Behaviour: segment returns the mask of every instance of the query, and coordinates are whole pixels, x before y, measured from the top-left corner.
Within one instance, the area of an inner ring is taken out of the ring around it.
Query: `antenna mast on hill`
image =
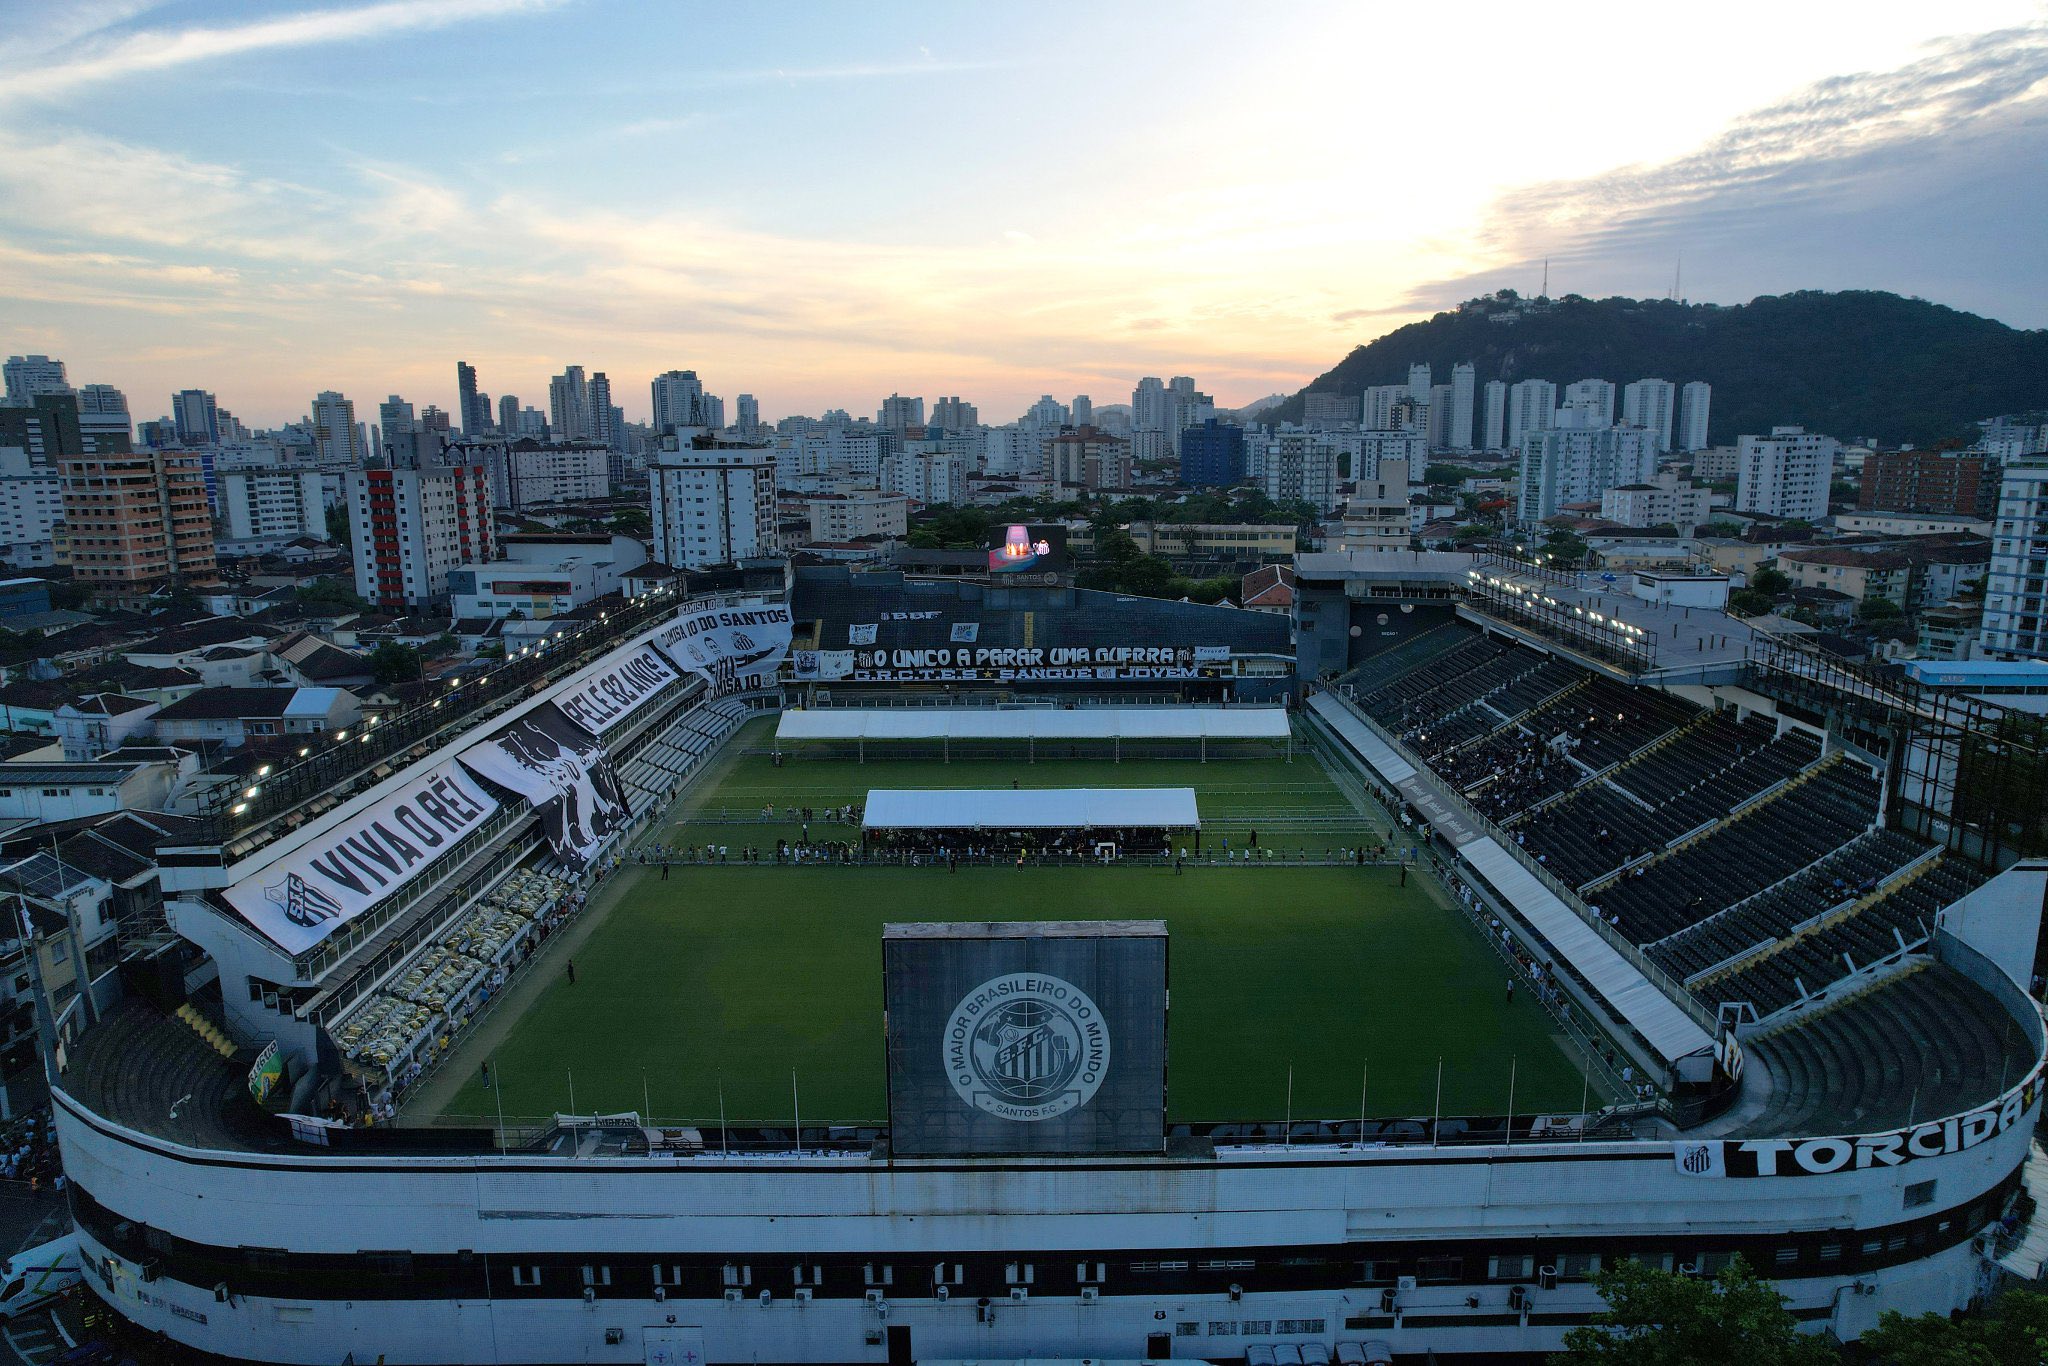
[[[1542,283],[1539,298],[1548,299],[1548,269],[1549,265],[1548,258],[1545,258],[1543,268]]]
[[[1682,256],[1675,261],[1673,283],[1670,298],[1673,302],[1682,301]]]

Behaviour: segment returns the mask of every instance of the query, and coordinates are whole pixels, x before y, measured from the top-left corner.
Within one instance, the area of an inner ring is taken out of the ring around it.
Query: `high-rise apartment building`
[[[1440,449],[1449,445],[1450,425],[1450,408],[1452,397],[1452,385],[1432,385],[1425,422],[1425,433],[1431,449]]]
[[[1148,376],[1140,379],[1132,396],[1132,426],[1134,431],[1142,432],[1149,431],[1162,432],[1170,430],[1165,384],[1157,377]]]
[[[23,404],[40,394],[59,394],[71,392],[64,362],[39,354],[11,357],[0,365],[0,374],[4,374],[5,398],[9,404]]]
[[[338,392],[324,391],[315,397],[312,408],[311,429],[316,460],[361,463],[365,458],[364,439],[356,422],[353,402]]]
[[[780,552],[780,542],[776,519],[774,454],[765,448],[715,445],[699,448],[685,445],[685,449],[659,452],[649,470],[654,555],[659,562],[679,568],[704,568]]]
[[[438,465],[425,469],[372,469],[355,472],[349,479],[349,503],[357,593],[387,612],[444,607],[450,597],[449,572],[457,567],[493,559],[490,479],[484,465],[471,463]]]
[[[1612,381],[1597,379],[1583,379],[1566,386],[1563,392],[1562,403],[1564,407],[1592,413],[1597,426],[1612,426],[1615,420],[1616,386]]]
[[[172,417],[178,442],[188,446],[218,445],[222,439],[216,397],[211,393],[197,389],[185,389],[174,395],[172,401]]]
[[[1356,480],[1352,495],[1345,501],[1335,550],[1371,553],[1406,550],[1412,541],[1409,493],[1409,466],[1402,460],[1389,460],[1371,476]]]
[[[1448,435],[1448,445],[1455,450],[1465,451],[1473,448],[1476,384],[1476,369],[1471,363],[1461,363],[1454,367],[1451,389]]]
[[[137,601],[162,588],[210,586],[217,582],[212,518],[203,466],[195,453],[144,450],[139,452],[68,455],[59,461],[64,515],[75,579],[116,602]]]
[[[1687,453],[1707,449],[1709,442],[1709,421],[1711,398],[1711,387],[1706,381],[1690,381],[1682,387],[1676,434],[1676,449]]]
[[[1410,365],[1407,386],[1409,397],[1418,404],[1429,402],[1433,381],[1431,366],[1424,362]]]
[[[556,440],[569,441],[589,439],[594,435],[588,386],[583,367],[572,365],[551,379],[549,391],[549,413],[551,430]]]
[[[1189,428],[1182,433],[1179,451],[1179,482],[1185,485],[1197,487],[1230,487],[1243,483],[1246,477],[1246,435],[1243,428],[1211,418],[1198,427]]]
[[[737,396],[736,401],[737,414],[736,427],[743,436],[749,439],[756,437],[764,430],[760,418],[758,402],[754,395],[743,393]]]
[[[1337,505],[1339,450],[1323,434],[1304,431],[1289,431],[1280,433],[1263,441],[1263,473],[1265,492],[1274,501],[1300,500],[1309,504],[1320,514],[1327,514]]]
[[[1990,517],[1999,496],[2000,464],[1984,452],[1956,450],[1875,451],[1863,461],[1859,507],[1864,510],[1939,514],[1972,518]]]
[[[671,370],[655,377],[651,384],[652,406],[652,431],[656,438],[667,436],[683,428],[712,425],[704,419],[704,389],[695,371]]]
[[[1623,391],[1622,406],[1622,422],[1648,430],[1655,436],[1659,454],[1671,451],[1677,403],[1676,387],[1671,381],[1649,378],[1630,383]]]
[[[1361,399],[1333,390],[1310,390],[1303,394],[1302,425],[1313,429],[1331,429],[1356,425],[1361,415]]]
[[[1093,427],[1063,429],[1045,441],[1042,472],[1047,479],[1059,485],[1080,486],[1093,490],[1126,488],[1130,485],[1133,466],[1133,447],[1130,441],[1104,433]]]
[[[1484,388],[1484,422],[1481,448],[1490,451],[1504,449],[1508,387],[1503,380],[1488,381]]]
[[[45,472],[54,472],[63,457],[90,453],[81,428],[76,398],[73,394],[44,391],[22,402],[0,407],[0,448],[15,448],[25,452],[33,468]]]
[[[1069,407],[1070,421],[1077,427],[1089,427],[1094,425],[1094,412],[1091,398],[1086,395],[1077,395]]]
[[[1044,431],[1051,432],[1071,424],[1067,408],[1050,395],[1043,395],[1025,413],[1020,420],[1025,425],[1032,426]]]
[[[520,404],[518,397],[512,394],[500,395],[497,406],[499,431],[509,437],[518,435]]]
[[[380,443],[387,456],[393,447],[402,444],[401,439],[410,437],[417,424],[414,405],[394,393],[378,405]]]
[[[1567,503],[1600,502],[1607,490],[1620,486],[1647,482],[1657,469],[1654,437],[1643,429],[1598,424],[1591,410],[1568,409],[1558,414],[1554,426],[1526,433],[1521,445],[1521,466],[1517,516],[1523,523],[1536,523],[1556,515]]]
[[[2005,466],[1997,500],[1991,558],[1988,567],[1981,641],[1986,654],[2008,659],[2048,659],[2048,462],[2036,460]]]
[[[1828,515],[1830,487],[1839,444],[1834,438],[1807,432],[1801,426],[1778,426],[1769,437],[1746,435],[1738,439],[1736,510],[1815,521]]]
[[[484,463],[489,473],[494,505],[515,510],[604,498],[610,491],[610,463],[608,450],[594,443],[545,444],[524,438],[513,441],[495,441],[459,446],[451,458],[463,463]]]
[[[323,540],[329,539],[322,489],[323,477],[319,469],[302,466],[273,465],[219,469],[216,474],[223,538],[230,541],[251,541],[281,544],[302,536]]]
[[[922,397],[908,397],[893,393],[881,403],[877,425],[886,430],[901,433],[913,427],[920,428],[924,426],[925,405]]]
[[[947,432],[968,432],[980,425],[977,406],[956,396],[938,398],[933,404],[929,425],[936,426]]]
[[[615,423],[616,410],[613,405],[608,375],[601,370],[590,375],[588,386],[589,438],[608,449],[618,449],[623,439],[622,424]]]
[[[1557,411],[1557,387],[1555,382],[1531,379],[1518,382],[1508,390],[1505,442],[1507,449],[1520,450],[1527,435],[1552,428],[1555,424]]]
[[[475,367],[466,362],[457,361],[458,392],[458,415],[463,436],[473,438],[488,432],[491,427],[491,409],[488,395],[479,392]]]
[[[134,428],[127,401],[121,389],[105,384],[89,384],[76,391],[81,434],[89,449],[112,450],[127,450],[131,448]]]

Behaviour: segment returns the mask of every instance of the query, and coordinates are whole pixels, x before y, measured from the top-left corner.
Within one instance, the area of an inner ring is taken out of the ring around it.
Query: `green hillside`
[[[2026,331],[1925,301],[1874,291],[1831,293],[1807,291],[1727,306],[1619,298],[1523,300],[1509,292],[1473,301],[1360,346],[1306,388],[1359,394],[1368,386],[1406,382],[1410,363],[1429,362],[1437,383],[1449,383],[1454,364],[1471,361],[1480,387],[1488,381],[1608,379],[1622,385],[1641,377],[1712,383],[1711,441],[1720,445],[1779,424],[1796,423],[1843,438],[1918,444],[1972,434],[1977,418],[2048,407],[2048,331]],[[1280,419],[1299,419],[1299,394],[1275,411]]]

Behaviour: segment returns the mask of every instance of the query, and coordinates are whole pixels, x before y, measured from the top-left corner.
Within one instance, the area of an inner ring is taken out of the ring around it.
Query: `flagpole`
[[[495,1082],[491,1087],[496,1101],[498,1124],[499,1148],[503,1149],[505,1145],[505,1126],[503,1113],[502,1092],[503,1073],[501,1067]]]
[[[1511,1056],[1511,1069],[1507,1121],[1507,1146],[1512,1146],[1514,1109],[1514,1103],[1518,1057]]]
[[[722,1085],[722,1070],[718,1075],[718,1095],[722,1153],[729,1154],[729,1141],[727,1131],[726,1116]]]
[[[1360,1120],[1359,1140],[1362,1146],[1365,1138],[1365,1129],[1367,1106],[1367,1088],[1369,1080],[1369,1057],[1362,1065]]]
[[[648,1082],[645,1070],[643,1067],[643,1118],[648,1124],[652,1125],[651,1106],[651,1101],[649,1097]]]
[[[568,1068],[567,1070],[570,1110],[572,1116],[577,1113],[573,1085],[573,1068]]]
[[[1283,1146],[1291,1146],[1291,1129],[1292,1101],[1294,1070],[1291,1061],[1288,1069],[1287,1080],[1286,1123],[1283,1133]]]
[[[1438,1059],[1435,1098],[1431,1133],[1432,1147],[1436,1147],[1438,1143],[1438,1136],[1437,1132],[1440,1127],[1441,1107],[1441,1091],[1443,1063],[1440,1055]]]
[[[800,1102],[797,1087],[797,1071],[792,1067],[791,1072],[793,1107],[796,1123],[796,1149],[800,1155],[802,1151]]]
[[[1590,1065],[1591,1060],[1589,1051],[1586,1068],[1582,1068],[1582,1093],[1580,1141],[1584,1142],[1588,1128],[1589,1112]]]

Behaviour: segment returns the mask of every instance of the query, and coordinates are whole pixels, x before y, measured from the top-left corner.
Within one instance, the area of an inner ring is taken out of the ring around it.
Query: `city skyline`
[[[253,427],[296,419],[327,389],[369,405],[388,392],[454,409],[453,360],[475,364],[483,391],[545,409],[548,377],[573,364],[608,373],[628,420],[647,421],[652,376],[693,368],[711,392],[758,395],[762,417],[868,407],[889,393],[962,395],[1005,422],[1045,392],[1119,403],[1141,375],[1195,374],[1224,408],[1302,386],[1357,344],[1478,292],[1538,289],[1547,258],[1552,293],[1661,295],[1683,259],[1682,294],[1728,304],[1791,288],[1894,288],[2029,327],[2048,323],[2048,263],[2024,245],[2048,106],[2048,30],[2038,6],[1989,0],[1858,20],[1731,8],[1710,27],[1618,8],[1569,25],[1482,10],[1452,55],[1429,16],[1325,10],[1273,27],[1226,9],[959,15],[942,9],[640,13],[594,0],[448,0],[244,15],[207,5],[117,5],[24,16],[0,68],[0,288],[9,353],[48,353],[128,393],[139,419],[183,388],[209,389]],[[1569,72],[1625,33],[1646,51],[1683,43],[1685,61],[1599,65],[1599,81],[1556,80],[1532,103],[1522,80],[1460,80],[1459,72]],[[1432,32],[1443,62],[1357,66],[1382,46],[1427,52]],[[1261,100],[1206,100],[1211,82],[1265,87]],[[1951,213],[1958,193],[1998,213]]]

